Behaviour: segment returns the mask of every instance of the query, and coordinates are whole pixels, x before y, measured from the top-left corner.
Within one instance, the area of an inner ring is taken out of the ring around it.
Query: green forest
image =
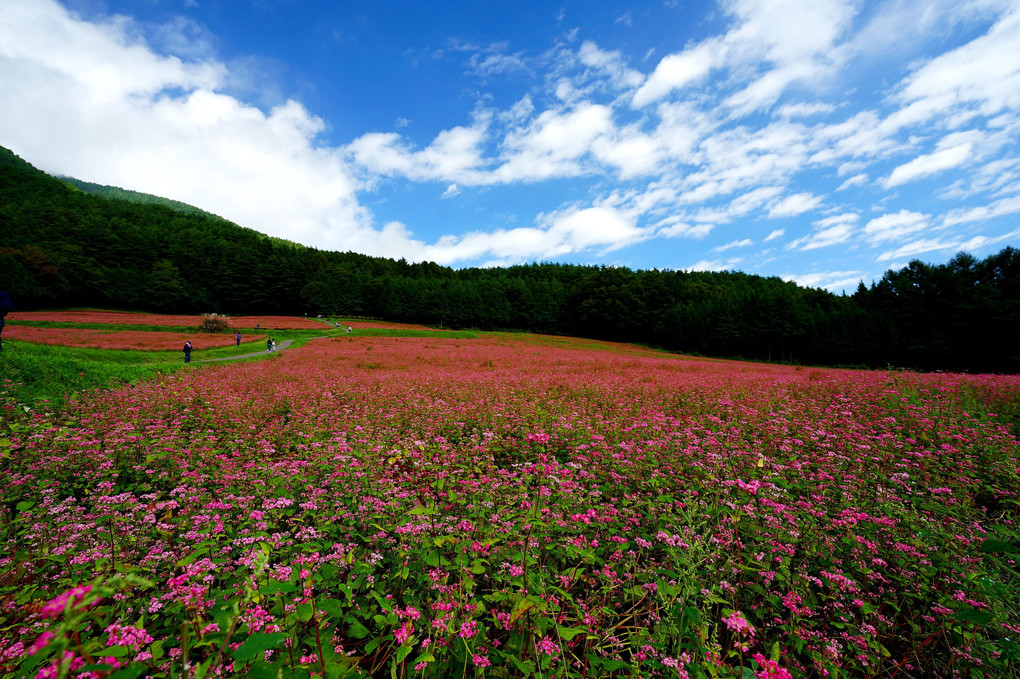
[[[20,310],[80,307],[183,313],[327,315],[360,316],[462,329],[517,330],[643,343],[676,352],[811,364],[983,372],[1020,372],[1020,252],[1010,246],[982,260],[961,252],[943,265],[916,261],[847,296],[741,272],[693,272],[541,263],[503,268],[449,268],[430,262],[414,263],[347,252],[329,252],[270,237],[175,201],[47,175],[0,147],[0,286],[9,292]]]

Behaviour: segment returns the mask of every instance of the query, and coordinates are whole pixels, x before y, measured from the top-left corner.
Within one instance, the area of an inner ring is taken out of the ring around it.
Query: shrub
[[[202,321],[198,329],[203,332],[214,333],[223,332],[231,327],[231,323],[229,317],[212,313],[202,315]]]

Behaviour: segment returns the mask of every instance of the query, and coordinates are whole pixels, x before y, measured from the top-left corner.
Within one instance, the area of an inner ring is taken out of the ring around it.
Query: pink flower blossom
[[[77,610],[91,590],[91,585],[86,585],[82,586],[77,586],[59,595],[45,604],[40,613],[45,617],[55,618],[63,615],[69,603],[71,611]]]

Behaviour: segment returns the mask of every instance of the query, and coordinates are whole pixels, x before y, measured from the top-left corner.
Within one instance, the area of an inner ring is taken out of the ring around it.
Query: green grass
[[[156,351],[112,350],[56,346],[6,340],[0,357],[0,399],[11,398],[18,403],[31,407],[45,403],[52,408],[59,408],[82,393],[93,389],[114,388],[169,373],[185,367],[182,351]],[[265,350],[265,341],[259,340],[220,348],[196,350],[188,367],[192,369],[202,366],[202,359],[231,357]],[[309,329],[272,332],[278,343],[287,339],[294,340],[293,349],[311,338],[336,333]]]
[[[169,362],[153,365],[138,365],[152,360],[152,352],[119,351],[52,346],[15,341],[6,341],[0,357],[0,373],[3,377],[0,383],[0,397],[9,397],[21,404],[34,407],[44,401],[57,408],[82,392],[99,388],[109,388],[139,381],[160,374],[165,374],[180,367]]]

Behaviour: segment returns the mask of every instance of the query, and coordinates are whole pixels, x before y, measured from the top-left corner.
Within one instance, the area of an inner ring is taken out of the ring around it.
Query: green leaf
[[[270,649],[282,646],[288,634],[278,632],[272,633],[261,633],[252,635],[242,643],[242,645],[232,652],[231,657],[241,662],[246,662],[254,658],[263,652]]]
[[[296,608],[296,612],[299,619],[303,622],[307,622],[311,620],[314,613],[314,609],[312,605],[307,603],[301,603]]]
[[[409,511],[408,516],[429,515],[433,515],[439,512],[436,509],[420,506]]]
[[[983,541],[978,549],[984,553],[1020,553],[1020,548],[1010,543],[995,539],[990,538]]]
[[[585,632],[585,630],[581,628],[573,628],[563,627],[559,625],[556,625],[557,633],[564,639],[568,641],[572,640],[577,635]]]
[[[120,658],[126,656],[129,652],[130,649],[124,646],[112,646],[105,648],[101,652],[102,657],[109,657]]]
[[[292,583],[286,582],[274,582],[276,581],[259,586],[259,592],[270,595],[274,595],[282,593],[288,593],[298,591],[298,587]]]
[[[109,679],[136,679],[149,671],[148,666],[140,662],[138,663],[134,663],[126,667],[121,668],[112,674]]]
[[[994,617],[992,614],[976,609],[967,609],[969,610],[960,611],[954,614],[953,618],[958,621],[965,622],[970,622],[979,625],[984,625],[992,621]]]
[[[109,672],[116,669],[113,665],[102,663],[98,663],[94,664],[89,664],[83,666],[74,671],[81,673],[90,672]]]
[[[614,672],[620,670],[627,669],[629,665],[625,662],[620,660],[596,660],[596,663],[600,665],[602,670],[606,672]]]
[[[344,608],[341,601],[334,599],[322,599],[317,602],[318,609],[325,611],[328,617],[332,620],[338,620],[342,618],[344,614]]]
[[[180,567],[186,566],[201,556],[208,555],[208,548],[211,543],[207,541],[198,544],[194,552],[178,561],[176,565]]]
[[[413,646],[409,644],[404,644],[399,647],[396,654],[396,662],[401,663],[413,649]]]
[[[349,635],[355,639],[362,639],[369,635],[369,631],[367,628],[359,622],[355,621],[349,628]]]
[[[412,660],[412,665],[416,665],[422,662],[427,662],[425,663],[433,662],[437,659],[435,657],[431,652],[427,651],[418,656]]]
[[[511,612],[510,623],[513,624],[523,615],[533,608],[538,608],[535,600],[529,597],[523,597],[515,603]]]
[[[533,676],[536,669],[535,663],[530,660],[520,660],[515,655],[503,656],[508,658],[524,676]]]

